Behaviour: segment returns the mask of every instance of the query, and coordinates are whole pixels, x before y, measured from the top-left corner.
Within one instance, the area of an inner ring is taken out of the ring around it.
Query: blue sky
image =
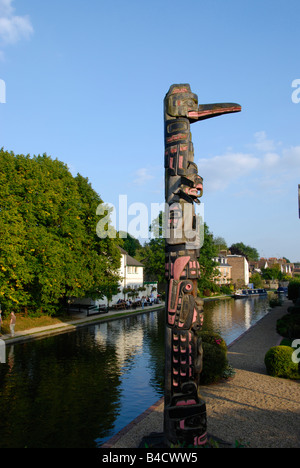
[[[6,83],[6,102],[0,104],[0,145],[7,150],[30,155],[45,153],[66,163],[74,175],[78,172],[88,179],[105,202],[114,204],[118,211],[119,195],[126,195],[128,206],[137,203],[145,204],[149,210],[152,203],[164,203],[164,182],[163,99],[172,83],[189,83],[200,103],[223,102],[236,102],[242,105],[242,112],[203,121],[192,125],[195,159],[204,182],[203,204],[206,222],[214,235],[224,237],[228,244],[242,242],[256,248],[262,257],[286,257],[293,261],[300,261],[298,204],[297,193],[300,182],[300,107],[295,80],[300,80],[299,52],[300,34],[299,22],[300,0],[150,0],[113,0],[106,2],[99,0],[0,0],[0,79]]]

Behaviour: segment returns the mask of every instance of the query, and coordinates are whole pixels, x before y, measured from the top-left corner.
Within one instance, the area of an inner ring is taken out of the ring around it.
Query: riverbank
[[[79,313],[75,313],[66,319],[46,326],[36,326],[23,330],[18,330],[18,318],[17,321],[15,336],[13,337],[9,334],[0,335],[0,339],[10,344],[17,343],[27,340],[41,338],[50,335],[72,331],[79,327],[91,324],[95,324],[107,321],[115,320],[124,317],[150,312],[164,308],[166,304],[162,303],[158,305],[149,306],[132,310],[126,310],[122,311],[118,310],[112,310],[104,314],[96,314],[87,316],[85,312]],[[233,298],[229,295],[223,295],[221,296],[214,296],[202,299],[205,301],[217,300],[224,299],[224,300]]]
[[[278,344],[281,338],[276,332],[276,321],[286,313],[292,301],[285,301],[282,306],[271,309],[269,313],[236,340],[228,346],[228,358],[236,373],[234,379],[213,385],[201,386],[201,393],[206,403],[208,423],[208,431],[210,435],[227,443],[229,447],[234,445],[236,441],[250,448],[300,448],[300,381],[294,381],[268,376],[264,364],[264,357],[269,348]],[[156,435],[163,434],[163,418],[164,402],[163,398],[146,411],[101,447],[113,449],[140,447],[141,441],[152,433]]]
[[[121,312],[119,311],[113,311],[103,314],[96,314],[88,316],[84,313],[77,313],[68,320],[46,326],[36,327],[20,331],[16,330],[14,338],[9,334],[3,334],[0,338],[8,344],[12,344],[19,343],[24,341],[42,338],[48,335],[58,334],[76,330],[77,328],[91,324],[103,323],[109,321],[140,314],[156,311],[164,308],[165,307],[164,303],[134,310],[129,310]]]

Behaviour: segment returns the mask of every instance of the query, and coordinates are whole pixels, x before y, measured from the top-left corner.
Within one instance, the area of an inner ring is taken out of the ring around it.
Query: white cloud
[[[293,179],[299,173],[300,165],[300,146],[296,146],[288,148],[282,148],[281,143],[277,143],[267,138],[266,132],[261,131],[254,134],[255,143],[245,146],[254,150],[248,153],[238,152],[235,153],[231,152],[220,156],[216,156],[209,159],[200,159],[198,162],[198,172],[204,179],[204,188],[205,192],[222,191],[229,188],[234,188],[235,192],[240,194],[241,186],[244,184],[242,191],[253,192],[258,189],[266,193],[278,193],[286,189],[287,182]],[[239,187],[235,184],[240,181]]]
[[[134,181],[133,181],[135,185],[139,185],[140,186],[153,179],[154,177],[152,176],[147,168],[139,168],[135,173],[135,177]]]
[[[289,168],[292,169],[300,168],[300,146],[295,146],[297,147],[292,147],[288,149],[284,149],[283,152],[283,160],[284,166]]]
[[[204,188],[211,191],[220,190],[224,190],[236,180],[248,175],[258,168],[260,161],[259,159],[251,154],[237,153],[232,153],[221,156],[216,156],[210,159],[199,159],[198,164],[199,173],[204,179]]]
[[[33,29],[32,25],[28,16],[18,16],[14,14],[15,10],[12,5],[13,0],[0,0],[0,38],[3,44],[13,44],[24,38],[27,39],[33,34]]]
[[[256,141],[254,145],[257,150],[263,152],[270,152],[274,151],[276,146],[274,142],[272,140],[268,140],[266,136],[266,132],[264,131],[259,131],[254,134],[254,137]]]
[[[280,161],[280,157],[277,153],[273,153],[269,152],[265,154],[262,161],[263,161],[263,165],[266,169],[270,169],[276,167],[277,167]]]
[[[11,4],[12,2],[12,0],[0,0],[0,17],[4,17],[9,16],[13,14],[14,9]]]

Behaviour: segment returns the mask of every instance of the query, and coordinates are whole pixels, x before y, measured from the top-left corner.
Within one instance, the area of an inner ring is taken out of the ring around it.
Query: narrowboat
[[[267,295],[267,293],[266,289],[245,289],[241,290],[237,290],[234,295],[234,298],[246,298],[254,296],[263,296]]]

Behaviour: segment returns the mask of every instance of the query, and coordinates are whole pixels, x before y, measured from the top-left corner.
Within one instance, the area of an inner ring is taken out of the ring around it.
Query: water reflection
[[[204,302],[204,329],[210,329],[220,333],[223,338],[228,345],[246,331],[269,311],[269,302],[267,297],[252,297],[245,299],[228,299]]]
[[[159,311],[82,328],[76,331],[7,347],[6,364],[0,364],[0,448],[97,448],[155,402],[163,395],[164,349],[164,311]],[[228,344],[239,336],[268,311],[268,301],[262,297],[237,300],[225,300],[206,302],[204,310],[204,329],[213,329],[219,332]]]
[[[163,368],[163,346],[158,339],[162,332],[163,320],[159,321],[157,312],[143,316],[135,317],[83,328],[75,332],[8,347],[7,364],[0,365],[0,448],[91,448],[96,447],[123,427],[158,399],[162,392],[162,387],[157,384]]]

